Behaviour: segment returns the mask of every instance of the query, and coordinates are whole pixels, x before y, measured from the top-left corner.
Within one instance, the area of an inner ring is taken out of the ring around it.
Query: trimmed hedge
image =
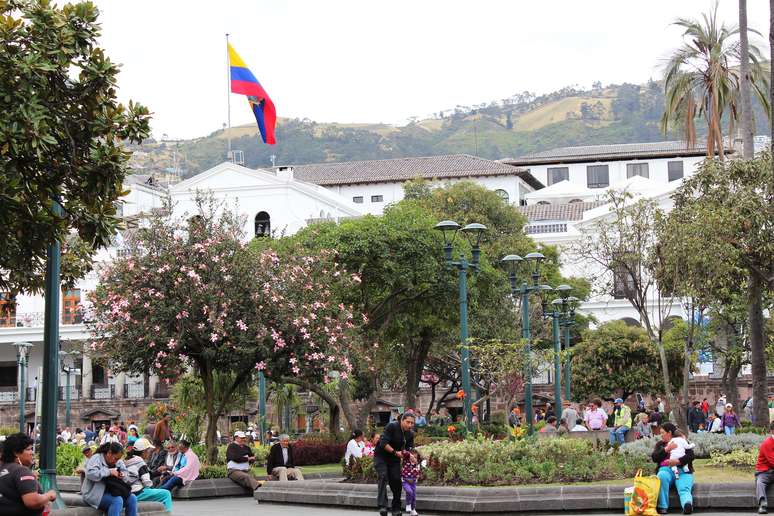
[[[650,470],[654,466],[648,457],[617,454],[607,454],[596,448],[591,441],[562,438],[542,440],[533,439],[496,441],[480,437],[457,442],[431,444],[418,448],[422,459],[427,459],[427,468],[423,469],[422,480],[424,484],[493,486],[561,482],[576,482],[631,478],[639,469]],[[363,458],[355,461],[345,468],[345,475],[350,482],[372,482],[376,478],[371,458]]]
[[[766,436],[749,433],[741,433],[728,436],[724,434],[706,433],[691,433],[688,440],[696,444],[694,454],[696,458],[709,458],[737,451],[757,451]],[[650,438],[634,441],[621,446],[620,451],[625,454],[641,456],[650,456],[656,443],[661,437],[655,436]]]
[[[292,443],[294,460],[297,466],[302,466],[337,463],[342,462],[346,448],[346,444],[338,443],[308,441],[306,440],[299,440]]]

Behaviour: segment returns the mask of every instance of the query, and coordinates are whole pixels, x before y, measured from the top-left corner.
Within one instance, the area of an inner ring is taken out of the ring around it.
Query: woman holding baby
[[[692,488],[693,484],[693,463],[694,457],[693,444],[687,441],[687,437],[670,422],[662,424],[661,431],[661,438],[657,443],[652,454],[652,459],[657,465],[657,475],[660,480],[660,490],[657,503],[657,513],[667,515],[669,503],[669,489],[674,486],[678,494],[684,514],[691,514],[693,510]]]

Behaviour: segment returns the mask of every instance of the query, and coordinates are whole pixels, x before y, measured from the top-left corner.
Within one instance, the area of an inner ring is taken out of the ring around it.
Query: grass
[[[593,106],[598,101],[604,105],[607,111],[607,116],[610,116],[612,99],[606,98],[568,97],[547,104],[529,112],[518,118],[515,122],[515,130],[520,131],[533,131],[554,123],[561,122],[567,119],[567,112],[573,112],[580,115],[581,104],[585,102]]]

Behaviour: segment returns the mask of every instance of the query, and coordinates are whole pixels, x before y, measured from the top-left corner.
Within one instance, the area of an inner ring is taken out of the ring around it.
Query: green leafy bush
[[[56,450],[56,469],[57,475],[63,475],[68,476],[72,475],[75,469],[83,458],[83,455],[80,447],[73,444],[60,444]]]
[[[695,458],[708,458],[726,454],[736,451],[746,451],[757,450],[766,437],[750,433],[741,433],[729,436],[724,434],[704,433],[692,433],[688,436],[690,441],[697,444],[694,450]],[[638,440],[621,446],[620,451],[625,454],[640,456],[650,456],[659,437],[655,436],[650,438]]]
[[[256,443],[251,445],[256,457],[256,464],[260,465],[264,464],[268,455],[270,447],[266,445],[263,445]],[[221,465],[225,466],[226,462],[225,458],[227,445],[219,445],[218,448],[217,459],[214,465]],[[192,451],[203,461],[206,456],[206,446],[202,444],[192,444],[191,447]]]
[[[227,478],[227,470],[225,465],[205,465],[200,468],[200,473],[198,478],[202,479]]]
[[[19,432],[18,427],[8,426],[0,426],[0,435],[4,436],[8,436]]]
[[[427,467],[423,471],[424,483],[446,485],[482,485],[486,486],[562,482],[572,482],[627,478],[633,476],[638,469],[647,469],[653,467],[648,457],[616,454],[608,455],[595,448],[594,444],[584,440],[560,438],[541,440],[532,439],[496,441],[480,437],[455,442],[437,443],[419,447],[422,459],[427,459]],[[367,461],[351,464],[345,474],[350,481],[359,482],[369,481],[375,478],[371,464]]]
[[[344,465],[343,472],[347,481],[369,483],[376,482],[377,476],[374,466],[374,462],[372,457],[365,456],[360,458],[351,458],[349,464]]]
[[[758,455],[757,450],[737,450],[729,453],[715,456],[710,459],[708,463],[710,466],[733,467],[743,468],[746,470],[750,470],[756,466]]]

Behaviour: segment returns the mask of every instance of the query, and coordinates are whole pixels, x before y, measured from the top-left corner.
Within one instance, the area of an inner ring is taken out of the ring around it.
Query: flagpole
[[[231,134],[230,130],[231,128],[231,122],[230,99],[230,58],[228,49],[229,39],[229,35],[230,34],[226,33],[226,39],[227,47],[226,45],[227,81],[227,125],[228,123],[227,134],[228,148],[227,159],[230,160],[232,159]]]

